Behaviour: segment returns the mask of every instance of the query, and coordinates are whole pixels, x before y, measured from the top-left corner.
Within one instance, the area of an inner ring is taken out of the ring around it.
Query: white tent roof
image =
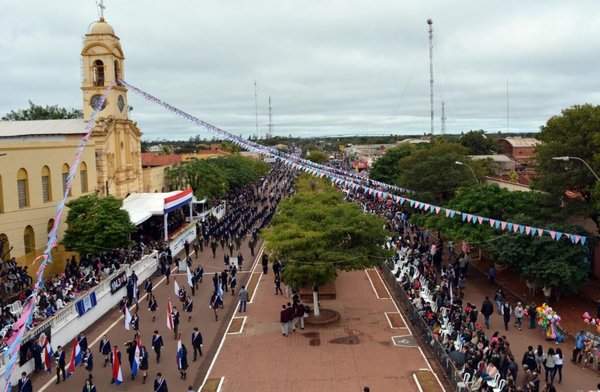
[[[163,193],[132,193],[124,200],[122,209],[126,210],[129,214],[131,223],[137,226],[147,220],[152,216],[163,215],[164,211],[164,202],[165,198],[179,194],[181,190]]]

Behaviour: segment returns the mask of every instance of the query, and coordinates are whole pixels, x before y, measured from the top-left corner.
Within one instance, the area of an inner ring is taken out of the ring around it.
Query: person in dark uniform
[[[202,265],[199,265],[196,269],[194,273],[196,289],[198,289],[198,283],[201,283],[202,281],[204,271]]]
[[[135,312],[132,317],[130,324],[134,331],[139,331],[139,323],[140,319],[137,313],[138,312]]]
[[[147,300],[150,301],[150,295],[152,294],[153,288],[153,284],[151,278],[148,278],[145,283],[145,291],[147,294]]]
[[[65,368],[66,364],[66,360],[64,351],[62,350],[62,346],[58,346],[57,348],[57,352],[54,354],[56,366],[56,371],[57,379],[56,384],[60,384],[60,377],[61,371],[63,376],[63,381],[67,380],[66,379],[66,373]]]
[[[184,244],[184,249],[186,256],[186,258],[189,257],[190,251],[190,245],[189,240],[186,240]]]
[[[213,238],[210,244],[211,250],[212,250],[213,258],[217,258],[216,257],[217,241],[214,239]]]
[[[158,330],[155,330],[152,339],[152,346],[156,354],[156,360],[158,364],[160,361],[161,351],[161,347],[164,346],[163,340],[161,335],[158,332]]]
[[[195,362],[197,359],[198,352],[201,357],[202,355],[202,346],[203,342],[202,335],[199,331],[197,327],[194,327],[194,332],[192,333],[191,342],[193,349],[193,354],[194,356],[193,361]]]
[[[244,260],[243,256],[240,251],[237,256],[238,262],[239,270],[242,271],[243,262]]]
[[[129,365],[130,363],[130,368],[131,370],[133,368],[133,364],[135,360],[135,355],[136,347],[135,338],[133,342],[128,342],[124,345],[127,347],[126,351],[128,355]],[[131,373],[131,380],[135,380],[135,375]]]
[[[220,282],[220,278],[217,272],[216,274],[216,271],[212,279],[213,280],[214,290],[215,292],[219,290],[218,289]]]
[[[109,361],[109,357],[111,350],[111,344],[106,335],[103,335],[103,337],[101,341],[100,340],[99,351],[100,353],[105,356],[104,368],[105,367],[106,367]]]
[[[97,392],[96,388],[92,381],[92,379],[86,379],[83,387],[82,392]]]
[[[173,307],[172,313],[171,313],[173,321],[173,327],[174,335],[174,339],[177,339],[178,330],[179,322],[179,313],[177,309],[177,307]]]
[[[226,269],[225,270],[221,272],[221,277],[220,275],[221,280],[221,284],[225,292],[228,292],[228,273]]]
[[[149,305],[149,311],[152,312],[152,320],[154,323],[155,319],[155,313],[158,308],[158,305],[156,300],[153,294],[151,292],[149,295],[149,302],[148,307]]]
[[[210,306],[214,311],[215,317],[215,321],[218,321],[218,317],[217,310],[221,305],[221,300],[216,291],[215,290],[211,296],[210,302]]]
[[[36,373],[41,370],[43,369],[42,358],[42,353],[43,349],[38,338],[34,343],[32,349],[32,351],[34,359],[34,365],[35,369],[34,369]]]
[[[194,241],[193,247],[195,255],[195,259],[198,259],[199,251],[199,245],[200,241],[196,241],[195,243]]]
[[[168,285],[170,281],[169,280],[169,279],[171,272],[170,266],[166,266],[164,274],[166,278],[166,284]]]
[[[280,275],[275,275],[274,283],[275,285],[275,295],[280,294],[282,295],[283,294],[281,288],[281,280],[279,276]]]
[[[90,349],[88,347],[84,353],[84,357],[83,362],[86,370],[90,372],[93,371],[93,355]]]
[[[182,354],[180,359],[179,357],[178,366],[180,371],[181,379],[186,381],[187,377],[187,371],[188,365],[187,354],[187,350],[186,346],[182,343]]]
[[[191,297],[187,297],[186,301],[184,304],[184,310],[187,314],[188,312],[188,322],[190,322],[192,317],[193,305],[193,301]]]
[[[273,271],[276,276],[280,277],[281,265],[279,261],[277,260],[275,260],[272,265]]]
[[[158,372],[156,378],[154,382],[154,392],[168,392],[168,389],[166,380],[162,378],[162,373]]]
[[[231,289],[231,293],[233,297],[234,293],[234,292],[237,285],[237,280],[235,274],[232,274],[229,281],[229,285]]]
[[[265,274],[265,276],[268,272],[268,258],[267,254],[263,253],[261,263],[262,261],[263,274]]]
[[[144,372],[143,375],[143,384],[145,384],[147,376],[147,372],[149,365],[149,354],[145,346],[142,346],[140,350],[140,367],[138,368]]]
[[[32,384],[31,380],[27,374],[26,372],[22,372],[21,377],[18,382],[18,386],[17,391],[20,392],[33,392]]]
[[[251,252],[251,256],[254,257],[255,255],[255,248],[256,242],[254,238],[253,238],[249,241],[249,245],[248,243]]]

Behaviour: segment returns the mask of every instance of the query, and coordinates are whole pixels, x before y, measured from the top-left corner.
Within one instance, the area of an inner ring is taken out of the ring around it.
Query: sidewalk
[[[429,365],[414,337],[398,315],[398,310],[389,296],[375,270],[375,274],[367,275],[367,271],[341,272],[336,282],[337,300],[322,300],[322,307],[338,310],[343,318],[337,323],[329,326],[315,327],[308,326],[287,337],[282,336],[279,320],[279,310],[289,299],[284,296],[274,295],[272,272],[261,276],[260,283],[253,300],[248,306],[248,312],[238,317],[247,317],[240,333],[229,331],[209,376],[213,384],[221,382],[220,391],[315,391],[361,391],[366,384],[374,391],[419,391],[412,375],[421,369],[428,371]],[[394,344],[392,336],[402,336],[399,340],[400,346]],[[205,386],[204,391],[213,390]],[[397,324],[392,329],[392,322]]]
[[[506,336],[511,345],[511,349],[519,366],[518,386],[520,385],[522,373],[521,359],[529,344],[536,348],[540,344],[546,353],[549,347],[562,349],[564,356],[563,383],[559,385],[556,377],[555,386],[558,391],[572,392],[580,390],[592,390],[600,381],[600,373],[587,368],[583,369],[570,361],[571,355],[574,345],[574,339],[570,337],[560,344],[545,340],[545,335],[539,327],[533,330],[527,329],[528,320],[524,323],[525,327],[520,331],[513,327],[514,319],[513,315],[508,331],[504,330],[502,316],[498,315],[497,310],[494,303],[495,314],[490,317],[490,329],[485,331],[489,338],[496,331]],[[467,281],[464,301],[473,303],[479,310],[486,295],[493,301],[494,292],[498,289],[498,284],[490,284],[486,275],[480,270],[484,267],[478,263],[472,263],[467,275]],[[558,304],[552,304],[562,319],[561,324],[571,331],[572,327],[576,331],[584,325],[581,319],[582,311],[578,313],[578,303],[572,299],[562,298]],[[496,282],[507,289],[506,293],[511,304],[514,308],[517,300],[525,300],[525,298],[517,299],[517,295],[521,296],[528,293],[527,287],[511,272],[498,272],[496,278]],[[538,305],[544,301],[540,295],[533,299],[527,296],[527,301],[535,300]],[[540,378],[544,386],[544,374],[540,374]]]

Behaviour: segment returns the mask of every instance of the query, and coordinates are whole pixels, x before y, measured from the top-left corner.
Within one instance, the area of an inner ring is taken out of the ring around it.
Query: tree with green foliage
[[[549,193],[557,198],[562,199],[567,209],[581,216],[589,217],[599,224],[600,199],[600,183],[584,163],[578,160],[560,161],[551,158],[565,156],[576,157],[586,161],[596,173],[600,173],[600,106],[588,104],[573,106],[562,111],[561,115],[555,116],[549,119],[536,136],[543,143],[536,148],[538,175],[535,179],[534,186]],[[575,193],[578,197],[564,197],[567,191]]]
[[[468,149],[456,143],[434,143],[434,144],[422,146],[400,160],[397,185],[416,191],[421,200],[428,201],[447,202],[459,188],[474,184],[474,179],[469,168],[462,165],[456,165],[457,161],[468,164],[473,170],[479,180],[491,171],[487,161],[473,161],[468,158]]]
[[[328,157],[323,151],[316,149],[315,149],[308,152],[305,157],[309,160],[315,163],[323,163],[327,161],[328,161]]]
[[[122,209],[123,201],[112,196],[100,197],[95,193],[82,196],[76,199],[69,201],[66,205],[69,209],[66,222],[68,226],[62,243],[67,250],[75,251],[81,254],[92,253],[96,254],[119,248],[126,248],[133,244],[130,237],[132,233],[136,231],[136,226],[131,223],[128,212]]]
[[[282,280],[295,289],[307,286],[312,287],[315,307],[315,315],[319,315],[318,300],[318,287],[335,280],[338,270],[347,271],[374,267],[390,255],[383,247],[388,234],[384,227],[384,219],[376,216],[364,214],[359,204],[345,202],[341,193],[323,180],[319,180],[304,175],[299,178],[297,185],[298,193],[281,203],[269,227],[262,231],[261,235],[266,241],[266,249],[272,257],[282,262]]]
[[[217,167],[222,171],[227,181],[230,188],[242,187],[257,181],[268,172],[270,165],[264,161],[240,156],[230,156],[226,157],[219,157],[208,160],[210,164]]]
[[[378,181],[393,184],[398,182],[398,175],[400,171],[400,161],[411,154],[414,149],[409,143],[403,143],[396,147],[387,150],[383,156],[382,156],[374,162],[369,172],[369,178]]]
[[[488,138],[483,130],[472,130],[460,136],[460,144],[468,149],[469,155],[487,155],[494,154],[498,151],[498,147],[496,143],[492,139]]]
[[[573,245],[567,240],[561,240],[557,241],[548,236],[531,236],[508,233],[494,241],[491,251],[491,255],[498,263],[512,267],[524,278],[534,283],[536,287],[558,287],[563,291],[569,293],[575,293],[579,287],[587,281],[589,269],[590,244],[582,245]],[[558,231],[582,234],[587,235],[583,228],[563,225],[553,225],[552,228]],[[518,222],[534,225],[538,222],[522,216]]]
[[[68,109],[57,106],[59,105],[48,106],[50,105],[43,106],[34,104],[30,99],[29,101],[29,108],[16,111],[12,111],[6,114],[2,118],[3,121],[18,121],[41,120],[66,119],[70,119],[83,118],[83,111],[79,109]]]

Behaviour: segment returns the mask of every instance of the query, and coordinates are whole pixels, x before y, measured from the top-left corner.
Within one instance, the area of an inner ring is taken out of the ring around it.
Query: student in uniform
[[[149,365],[149,354],[145,346],[141,346],[140,357],[140,368],[143,372],[143,384],[145,384],[147,376],[147,372]]]
[[[96,388],[91,379],[86,379],[83,387],[82,392],[97,392]]]
[[[156,354],[156,360],[158,364],[160,361],[161,351],[161,347],[164,346],[163,340],[161,335],[158,332],[158,330],[155,330],[152,339],[152,346]]]
[[[162,378],[162,373],[158,372],[156,378],[154,382],[154,392],[168,392],[168,389],[166,380]]]
[[[155,314],[156,310],[158,309],[158,305],[155,297],[151,292],[149,295],[149,301],[148,308],[149,310],[152,314],[152,321],[154,322],[156,317]]]
[[[62,371],[63,377],[63,381],[67,380],[66,379],[66,370],[65,372],[66,360],[65,353],[62,349],[62,346],[58,346],[57,351],[54,355],[56,364],[56,371],[57,379],[56,384],[60,384],[60,375]]]
[[[104,336],[100,342],[99,351],[103,356],[104,354],[105,358],[104,367],[106,367],[109,361],[109,356],[111,352],[111,344],[106,335],[102,335]]]
[[[135,312],[132,317],[130,324],[134,331],[139,331],[139,322],[140,320],[138,315],[137,312]]]
[[[17,391],[20,392],[33,392],[32,384],[31,380],[27,374],[26,372],[22,372],[21,377],[18,382],[18,386]]]
[[[194,327],[194,331],[192,334],[191,341],[193,349],[193,354],[194,356],[193,361],[195,362],[197,359],[198,352],[201,357],[202,355],[202,346],[203,342],[202,335],[199,331],[197,327]]]
[[[174,339],[177,339],[178,330],[179,322],[179,313],[177,309],[177,307],[173,307],[172,313],[171,314],[173,321],[173,327],[174,335]]]
[[[152,293],[153,288],[153,284],[151,278],[148,278],[145,283],[145,292],[147,293],[148,297],[148,301],[150,300],[150,296]]]
[[[84,354],[84,357],[83,362],[85,366],[85,369],[89,371],[90,373],[93,369],[93,355],[90,349],[88,348],[87,348]]]
[[[189,322],[190,322],[192,317],[193,305],[193,301],[191,297],[187,297],[186,301],[184,304],[184,311],[189,314],[188,321]]]
[[[114,364],[114,353],[116,350],[116,354],[120,363],[122,363],[121,358],[121,353],[118,349],[118,345],[114,345],[114,351],[111,351],[110,356],[110,360],[111,364]],[[113,377],[111,380],[111,384],[115,383],[116,380]]]

